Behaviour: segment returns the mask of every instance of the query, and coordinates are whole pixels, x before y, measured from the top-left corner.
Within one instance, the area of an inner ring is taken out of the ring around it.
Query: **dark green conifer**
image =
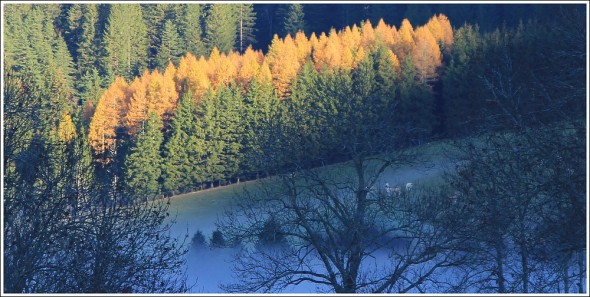
[[[179,190],[183,191],[187,191],[199,185],[202,181],[203,172],[202,162],[204,151],[204,140],[203,133],[198,125],[203,119],[196,119],[194,103],[191,93],[185,93],[182,97],[176,110],[170,126],[170,136],[164,147],[163,184],[165,191],[172,192]]]
[[[158,68],[163,73],[171,61],[174,65],[178,66],[180,58],[183,54],[179,35],[175,25],[170,19],[165,22],[163,33],[162,31],[161,43],[156,57],[156,64]]]
[[[127,195],[137,201],[144,201],[153,198],[160,193],[160,189],[159,180],[161,176],[161,165],[162,159],[160,153],[160,147],[163,141],[162,126],[162,121],[154,111],[148,115],[148,119],[142,125],[134,145],[130,150],[130,154],[125,161],[125,178],[127,189]]]
[[[183,53],[191,52],[196,58],[206,53],[205,45],[203,41],[202,30],[203,8],[203,4],[194,4],[179,4],[180,12],[177,18],[177,27],[182,41],[181,45]]]
[[[205,21],[205,42],[208,52],[210,52],[216,47],[222,53],[227,53],[235,48],[237,33],[236,35],[237,29],[235,15],[236,17],[236,7],[228,4],[210,4],[207,8],[207,13]]]
[[[110,72],[114,76],[121,76],[130,80],[135,76],[139,76],[147,66],[148,46],[147,28],[142,17],[142,12],[138,4],[113,4],[110,8],[110,12],[104,40],[104,46],[107,52],[106,65]]]

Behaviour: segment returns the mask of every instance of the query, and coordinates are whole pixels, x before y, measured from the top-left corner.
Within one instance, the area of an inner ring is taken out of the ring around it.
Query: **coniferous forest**
[[[277,178],[280,184],[265,187],[266,201],[253,193],[243,194],[240,212],[220,223],[230,246],[255,241],[255,252],[245,251],[236,267],[236,279],[221,288],[227,292],[277,292],[305,281],[325,287],[328,293],[587,293],[586,127],[587,109],[587,4],[311,4],[191,3],[91,4],[87,3],[29,4],[3,2],[3,293],[179,293],[191,291],[183,267],[190,239],[171,236],[170,196],[250,181]],[[419,190],[410,186],[392,191],[404,202],[389,203],[392,194],[373,191],[387,168],[420,160],[410,152],[436,140],[450,143],[461,160],[437,187]],[[390,267],[373,271],[363,263],[377,251],[398,251],[405,248],[407,254],[389,257]],[[351,164],[351,181],[335,181],[316,170],[334,164]]]

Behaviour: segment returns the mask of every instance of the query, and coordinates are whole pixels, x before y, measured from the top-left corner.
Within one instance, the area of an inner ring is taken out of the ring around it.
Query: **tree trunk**
[[[502,245],[502,243],[497,241],[496,244],[496,269],[497,279],[498,289],[498,293],[506,293],[505,282],[503,265],[504,253],[504,248]]]

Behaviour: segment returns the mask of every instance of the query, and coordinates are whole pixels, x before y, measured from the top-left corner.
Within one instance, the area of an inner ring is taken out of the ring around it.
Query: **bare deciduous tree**
[[[405,191],[399,195],[388,194],[382,190],[380,177],[387,168],[404,160],[402,153],[387,157],[359,158],[329,170],[323,169],[302,170],[266,181],[238,197],[236,206],[218,225],[231,237],[240,239],[245,246],[236,257],[234,269],[236,282],[221,287],[228,292],[273,292],[285,290],[293,285],[308,283],[316,285],[320,291],[330,291],[339,293],[384,292],[422,292],[434,286],[450,288],[451,284],[443,284],[436,276],[440,269],[458,264],[463,257],[447,249],[454,244],[440,229],[429,223],[417,210],[422,202],[418,190]],[[286,243],[278,246],[261,246],[256,244],[269,217],[278,222],[280,238],[285,238]]]

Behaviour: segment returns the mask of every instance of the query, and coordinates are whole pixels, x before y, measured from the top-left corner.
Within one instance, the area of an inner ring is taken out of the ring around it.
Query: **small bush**
[[[191,246],[195,248],[200,248],[206,246],[206,240],[204,235],[201,230],[197,230],[192,238],[191,242]]]
[[[217,230],[214,230],[210,239],[210,246],[213,247],[225,247],[226,245],[226,241],[222,232],[223,231]]]
[[[271,216],[264,224],[261,231],[258,235],[259,244],[265,246],[281,245],[285,243],[285,238],[284,233],[281,228],[280,224],[275,218]]]

